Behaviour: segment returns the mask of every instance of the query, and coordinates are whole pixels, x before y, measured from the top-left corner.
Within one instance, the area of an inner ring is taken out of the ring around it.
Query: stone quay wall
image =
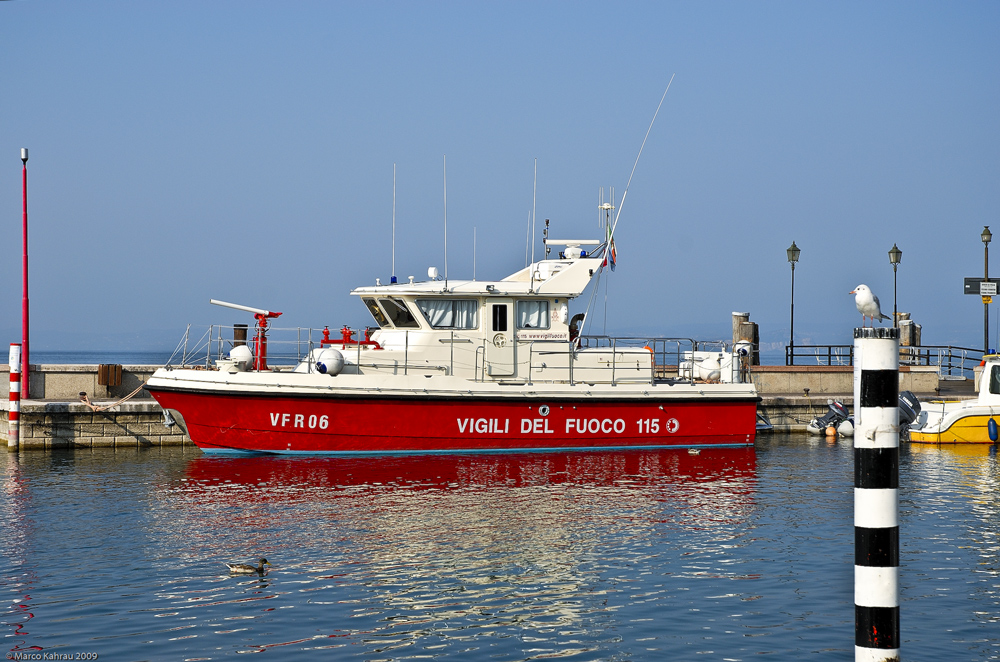
[[[105,411],[95,412],[81,403],[21,401],[19,432],[19,445],[21,450],[45,450],[58,448],[141,447],[194,445],[178,424],[168,428],[163,423],[163,411],[152,399],[132,399]],[[0,406],[0,431],[5,439],[8,428],[8,404],[5,400]],[[94,403],[99,406],[108,403],[99,401]]]
[[[21,401],[19,433],[20,448],[24,450],[38,449],[104,447],[137,447],[193,445],[179,425],[165,427],[162,410],[146,391],[142,390],[127,401],[114,404],[140,387],[159,366],[141,365],[123,365],[121,385],[106,387],[98,383],[98,365],[32,365],[30,375],[30,399]],[[3,364],[0,368],[0,432],[6,440],[8,430],[9,366]],[[107,410],[95,412],[80,401],[80,392],[86,392],[93,405],[100,407],[114,405]]]

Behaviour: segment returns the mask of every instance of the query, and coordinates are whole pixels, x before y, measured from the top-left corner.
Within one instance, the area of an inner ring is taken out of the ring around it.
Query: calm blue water
[[[191,449],[94,450],[2,455],[2,618],[6,650],[98,655],[100,660],[206,660],[258,652],[272,658],[386,660],[426,659],[727,660],[853,659],[852,452],[850,442],[778,434],[759,438],[756,450],[676,451],[361,459],[264,457],[216,458]],[[1000,470],[991,448],[903,448],[902,453],[902,640],[905,660],[1000,660]],[[249,560],[263,554],[275,566],[265,577],[228,576],[223,561]]]

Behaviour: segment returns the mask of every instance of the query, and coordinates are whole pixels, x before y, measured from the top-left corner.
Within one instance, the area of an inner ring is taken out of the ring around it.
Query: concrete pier
[[[98,365],[31,365],[32,400],[20,400],[19,444],[20,450],[40,450],[58,448],[171,446],[193,444],[178,426],[168,427],[163,424],[163,413],[158,404],[143,390],[128,400],[105,411],[95,412],[80,401],[80,392],[86,392],[92,404],[100,407],[110,405],[127,396],[144,383],[159,366],[141,365],[122,365],[121,384],[107,387],[100,385]],[[0,432],[7,433],[9,423],[8,382],[8,366],[1,366],[0,378],[4,382],[0,402]]]
[[[164,426],[162,409],[153,399],[132,399],[107,411],[95,412],[82,403],[30,400],[21,402],[19,438],[20,450],[46,450],[58,448],[139,447],[194,445],[177,425],[170,427]],[[6,432],[8,421],[7,405],[5,401],[0,410],[0,429]],[[92,404],[99,405],[114,402],[101,399]]]

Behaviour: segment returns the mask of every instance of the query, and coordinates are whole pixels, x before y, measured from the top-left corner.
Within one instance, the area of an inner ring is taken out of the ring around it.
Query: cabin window
[[[989,392],[992,394],[1000,394],[1000,365],[994,365],[991,369],[989,387]]]
[[[380,327],[385,328],[390,326],[386,317],[378,306],[373,298],[363,298],[364,303]]]
[[[492,304],[492,331],[497,332],[504,332],[508,331],[508,304]]]
[[[522,329],[533,328],[546,329],[550,328],[549,305],[549,301],[545,300],[527,300],[523,301],[517,301],[516,313],[517,321],[517,328]]]
[[[417,299],[416,304],[424,315],[431,326],[436,329],[478,329],[478,314],[479,302],[475,300],[446,299],[424,300]]]
[[[406,305],[401,299],[393,298],[380,298],[379,302],[384,310],[389,319],[396,328],[419,328],[419,324]]]

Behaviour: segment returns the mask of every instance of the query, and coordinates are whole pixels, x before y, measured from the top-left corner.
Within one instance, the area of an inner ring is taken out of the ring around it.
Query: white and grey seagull
[[[863,316],[863,327],[867,318],[872,318],[873,324],[875,320],[890,320],[891,318],[881,313],[879,299],[875,296],[867,285],[861,284],[849,293],[855,294],[855,301],[857,309]]]

